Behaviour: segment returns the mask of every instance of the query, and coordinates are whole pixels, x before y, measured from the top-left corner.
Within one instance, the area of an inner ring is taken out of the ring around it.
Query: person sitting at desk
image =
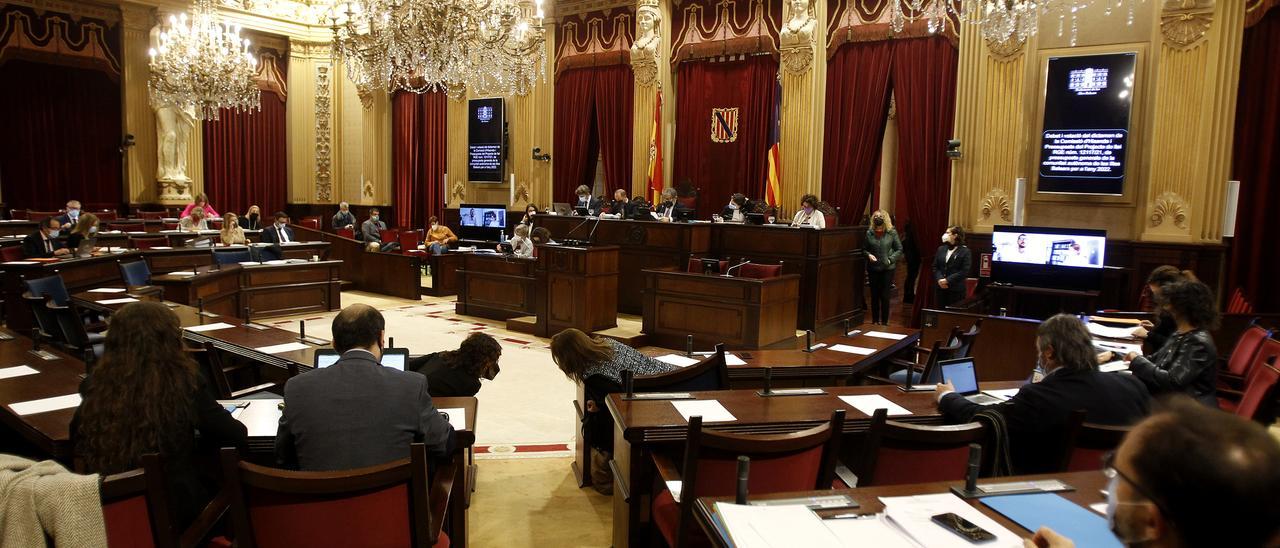
[[[661,202],[654,207],[650,213],[653,218],[660,221],[669,222],[674,220],[678,194],[674,187],[668,187],[663,189],[660,195]]]
[[[262,243],[272,245],[262,250],[262,260],[278,260],[283,258],[282,244],[297,242],[289,225],[289,218],[287,214],[281,211],[274,214],[274,224],[262,230],[260,238]]]
[[[791,224],[792,227],[811,227],[817,229],[825,229],[825,218],[823,212],[817,209],[818,200],[817,197],[811,194],[807,194],[801,197],[801,208],[795,215]]]
[[[72,199],[67,202],[65,212],[57,217],[57,218],[62,225],[73,226],[77,224],[82,210],[81,203],[77,200]]]
[[[480,378],[493,380],[499,372],[498,361],[502,352],[501,346],[492,336],[484,333],[472,333],[464,339],[458,349],[433,353],[409,360],[408,369],[426,376],[429,394],[433,397],[474,397],[481,388]]]
[[[22,247],[24,254],[27,258],[41,258],[62,257],[70,255],[73,251],[64,247],[58,239],[61,225],[56,217],[47,217],[39,222],[39,229],[22,240]]]
[[[1210,330],[1218,328],[1219,316],[1213,291],[1201,281],[1184,280],[1161,286],[1159,305],[1172,316],[1177,327],[1176,332],[1162,348],[1147,357],[1134,352],[1122,357],[1129,365],[1134,377],[1144,382],[1151,393],[1158,396],[1170,393],[1185,393],[1208,407],[1218,407],[1216,392],[1217,351]],[[1118,357],[1113,353],[1109,356],[1099,356],[1110,361]]]
[[[215,458],[220,447],[237,446],[243,448],[247,442],[247,429],[219,404],[203,381],[197,365],[184,350],[179,319],[168,307],[158,302],[145,301],[127,304],[112,316],[103,354],[79,389],[82,400],[71,421],[70,430],[76,456],[90,473],[115,474],[139,468],[144,453],[159,453],[164,459],[165,482],[177,531],[187,527],[217,491],[217,477],[201,461]]]
[[[1150,273],[1140,302],[1145,304],[1143,309],[1153,314],[1153,320],[1144,320],[1132,331],[1133,337],[1145,340],[1145,347],[1153,352],[1160,349],[1173,335],[1177,328],[1175,320],[1158,304],[1161,286],[1188,279],[1193,280],[1199,279],[1190,271],[1183,271],[1171,265],[1163,265],[1155,269]]]
[[[735,222],[744,222],[746,213],[752,212],[755,204],[748,199],[743,193],[734,193],[731,197],[729,202],[723,209],[721,213],[722,218],[726,221]]]
[[[66,240],[66,248],[73,253],[77,253],[81,244],[85,241],[94,239],[99,228],[99,220],[96,215],[86,213],[78,216],[79,221],[74,226]]]
[[[1102,471],[1109,480],[1105,493],[1107,524],[1117,539],[1126,546],[1175,547],[1254,547],[1275,546],[1280,530],[1280,468],[1280,445],[1261,425],[1224,412],[1204,408],[1181,396],[1164,402],[1155,413],[1128,433],[1115,452],[1108,454]],[[1048,528],[1042,528],[1024,545],[1041,548],[1066,548],[1074,545],[1070,540]]]
[[[551,231],[544,227],[535,227],[530,233],[530,238],[531,242],[534,246],[534,253],[536,257],[536,245],[559,245],[559,243],[552,239]]]
[[[1036,344],[1039,362],[1047,372],[1040,382],[1024,385],[1013,397],[1002,403],[985,407],[955,393],[955,387],[949,382],[936,386],[937,406],[949,424],[969,423],[978,412],[988,409],[1000,414],[1007,425],[1010,460],[1015,474],[1054,473],[1064,452],[1069,418],[1073,411],[1082,409],[1087,412],[1085,420],[1090,423],[1125,426],[1135,424],[1149,413],[1149,394],[1142,382],[1130,375],[1098,372],[1090,334],[1079,318],[1066,314],[1058,314],[1041,323],[1037,330]]]
[[[948,228],[942,235],[942,243],[936,251],[932,270],[935,290],[935,308],[943,309],[950,304],[964,299],[967,291],[966,282],[971,266],[971,252],[965,245],[965,233],[962,227],[957,225]]]
[[[361,232],[363,240],[367,244],[369,251],[378,251],[385,252],[394,250],[399,248],[399,242],[382,242],[381,232],[386,229],[386,223],[380,220],[380,211],[376,208],[372,208],[368,219],[361,224]]]
[[[585,210],[586,215],[590,216],[599,215],[601,208],[601,200],[591,196],[591,190],[585,185],[579,185],[575,191],[578,200],[574,203],[575,214],[579,214],[580,208]]]
[[[613,420],[605,404],[605,399],[609,393],[623,392],[621,371],[628,370],[637,375],[659,374],[675,370],[676,366],[651,358],[626,345],[609,338],[591,337],[577,329],[569,328],[553,336],[550,343],[552,357],[558,368],[570,379],[583,385],[586,399],[583,415],[583,436],[592,449],[592,481],[595,488],[602,492],[612,492],[612,481],[607,464],[613,449]]]
[[[516,226],[513,231],[513,237],[505,244],[511,246],[511,252],[515,257],[524,258],[532,258],[534,255],[534,246],[529,237],[530,231],[528,225],[521,224]],[[496,251],[503,252],[503,244],[499,244]]]
[[[617,189],[613,196],[613,200],[609,207],[609,212],[622,218],[629,218],[633,211],[634,206],[631,202],[625,189]]]
[[[521,220],[519,224],[522,224],[532,226],[533,219],[538,213],[538,207],[534,204],[527,204],[524,215]]]
[[[458,237],[446,226],[438,222],[437,216],[432,215],[429,220],[429,228],[425,235],[425,240],[427,247],[433,255],[440,255],[449,250],[449,245],[458,241]]]
[[[245,230],[262,230],[260,208],[256,205],[251,205],[248,209],[245,215],[240,220],[240,226]]]
[[[275,444],[278,463],[286,467],[308,471],[345,470],[377,465],[408,457],[410,443],[424,442],[430,455],[441,457],[451,454],[455,443],[454,431],[447,418],[436,409],[430,396],[426,377],[416,373],[396,370],[379,364],[385,339],[385,319],[376,309],[363,303],[345,307],[332,321],[333,347],[342,357],[332,365],[292,377],[285,384],[284,405]]]
[[[249,243],[244,232],[239,223],[238,215],[231,213],[227,213],[223,219],[223,224],[220,233],[220,240],[223,245],[243,245]]]
[[[339,210],[332,218],[332,226],[335,230],[342,229],[349,229],[354,228],[356,221],[354,214],[350,211],[348,202],[340,202]]]
[[[205,215],[205,210],[200,207],[195,207],[190,210],[190,214],[181,218],[178,229],[181,231],[192,232],[197,232],[209,229]]]
[[[187,205],[179,217],[184,218],[190,216],[191,212],[197,207],[201,208],[206,216],[212,218],[218,218],[220,217],[208,202],[208,198],[206,194],[202,192],[197,194],[194,198],[193,203]]]

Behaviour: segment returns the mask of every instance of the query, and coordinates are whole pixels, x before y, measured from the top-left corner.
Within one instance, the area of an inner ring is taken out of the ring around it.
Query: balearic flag
[[[651,128],[649,148],[649,158],[647,180],[651,204],[658,205],[663,187],[662,133],[662,93],[659,85],[656,95],[656,101],[654,118]]]
[[[782,96],[782,89],[779,81],[775,90],[775,103],[773,109],[772,124],[769,137],[768,162],[765,185],[765,198],[768,205],[773,206],[778,206],[780,202],[780,111]]]

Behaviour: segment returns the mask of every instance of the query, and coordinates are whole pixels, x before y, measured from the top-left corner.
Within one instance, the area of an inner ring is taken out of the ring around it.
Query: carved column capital
[[[315,83],[315,198],[323,203],[332,200],[331,142],[331,66],[319,64],[316,66]]]
[[[993,60],[1001,62],[1010,61],[1018,58],[1025,52],[1026,40],[1015,36],[1010,36],[1006,40],[1000,41],[987,39],[985,42],[988,53]]]
[[[1164,43],[1168,47],[1179,50],[1187,50],[1192,49],[1207,40],[1207,34],[1212,25],[1215,0],[1165,0],[1161,15],[1161,23],[1160,27]]]
[[[814,61],[814,32],[817,21],[814,16],[813,7],[811,0],[790,0],[786,5],[786,23],[779,31],[780,55],[781,65],[787,72],[797,75],[802,75],[808,72]]]

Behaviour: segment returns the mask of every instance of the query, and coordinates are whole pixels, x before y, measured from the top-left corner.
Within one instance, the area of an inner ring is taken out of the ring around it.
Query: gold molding
[[[989,221],[993,214],[998,214],[999,219],[1005,222],[1012,222],[1012,206],[1009,196],[1005,190],[999,187],[995,187],[988,191],[981,204],[979,213],[982,221]]]
[[[1007,62],[1018,58],[1024,53],[1026,44],[1026,39],[1011,37],[1010,39],[1002,41],[984,40],[988,54],[993,60],[1000,62]]]
[[[1160,29],[1166,46],[1178,50],[1188,50],[1196,47],[1207,40],[1207,34],[1213,23],[1214,0],[1165,0],[1161,15]]]
[[[1166,220],[1170,220],[1176,228],[1186,230],[1188,225],[1189,207],[1185,200],[1178,194],[1172,191],[1163,193],[1156,198],[1151,205],[1151,215],[1149,219],[1152,228],[1160,227]]]
[[[323,202],[331,201],[332,191],[331,156],[332,152],[331,139],[330,66],[321,65],[316,67],[315,84],[315,129],[316,133],[315,160],[315,188],[316,198]]]

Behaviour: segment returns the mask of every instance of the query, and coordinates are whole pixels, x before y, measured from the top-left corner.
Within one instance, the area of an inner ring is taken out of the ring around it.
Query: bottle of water
[[[507,236],[504,230],[500,233],[500,243],[506,243],[507,241]]]

